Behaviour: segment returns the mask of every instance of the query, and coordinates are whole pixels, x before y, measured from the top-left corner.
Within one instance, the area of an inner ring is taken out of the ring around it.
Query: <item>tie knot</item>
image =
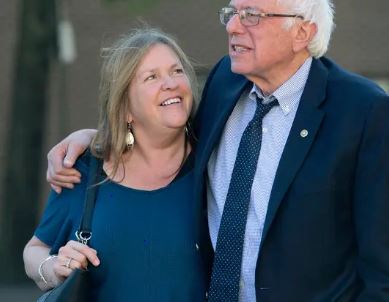
[[[258,96],[256,98],[257,106],[255,114],[256,118],[262,119],[273,107],[278,105],[278,100],[273,96],[272,96],[268,99],[272,100],[264,105],[262,102],[264,99]]]

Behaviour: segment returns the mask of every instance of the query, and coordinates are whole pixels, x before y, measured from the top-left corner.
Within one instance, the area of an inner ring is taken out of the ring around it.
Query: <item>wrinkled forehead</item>
[[[140,60],[137,68],[136,73],[139,74],[165,66],[177,66],[182,65],[180,59],[178,55],[172,47],[164,43],[157,42],[159,43],[152,44],[145,53]]]
[[[251,8],[252,8],[259,11],[268,11],[273,10],[280,7],[282,1],[278,0],[231,0],[228,6],[233,7],[238,9]]]

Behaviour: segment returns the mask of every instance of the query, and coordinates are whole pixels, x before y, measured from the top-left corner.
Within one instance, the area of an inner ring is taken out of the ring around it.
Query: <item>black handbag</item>
[[[38,298],[37,302],[81,302],[92,301],[89,297],[90,293],[89,278],[89,274],[87,270],[75,269],[65,280],[63,283],[50,290]],[[87,189],[86,189],[83,213],[81,220],[80,226],[76,234],[78,241],[87,245],[92,236],[91,227],[96,194],[97,192],[97,184],[100,179],[100,174],[103,161],[94,157],[95,156],[90,155],[90,162],[89,167]]]

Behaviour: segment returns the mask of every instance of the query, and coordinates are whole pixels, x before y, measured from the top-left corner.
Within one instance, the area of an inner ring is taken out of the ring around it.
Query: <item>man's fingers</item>
[[[63,176],[71,176],[78,177],[78,179],[81,175],[79,171],[73,168],[68,168],[62,167],[58,169],[53,169],[52,173],[55,175],[58,175],[58,177]]]
[[[48,167],[46,175],[47,180],[58,193],[61,191],[58,186],[69,188],[74,188],[72,183],[76,183],[80,182],[81,175],[78,171],[72,168],[78,158],[87,148],[96,132],[96,130],[88,129],[84,129],[72,133],[66,138],[50,150],[47,157],[48,159]]]
[[[93,137],[96,133],[96,130],[92,129],[84,129],[72,133],[65,139],[66,143],[66,148],[65,157],[63,161],[63,165],[68,168],[73,166],[76,160],[88,147]]]
[[[47,181],[53,186],[53,185],[57,187],[72,188],[74,187],[73,183],[79,183],[81,180],[81,174],[76,170],[72,168],[73,169],[63,169],[60,171],[54,171],[49,167],[46,174]],[[56,191],[58,190],[54,190],[58,193],[62,190]]]
[[[53,188],[57,193],[61,193],[61,188],[57,188],[60,187],[68,188],[70,189],[74,187],[73,183],[79,183],[81,175],[76,169],[63,167],[64,158],[67,152],[67,143],[62,142],[57,145],[51,149],[47,156],[48,160],[48,167],[46,175],[47,181],[51,184]]]
[[[68,189],[72,189],[74,188],[74,184],[73,183],[63,182],[53,181],[52,180],[51,185],[56,185],[54,186]]]
[[[67,154],[64,159],[63,161],[63,165],[65,168],[69,168],[73,167],[74,164],[77,158],[78,157],[74,158],[71,154]]]
[[[82,174],[75,169],[71,168],[63,168],[59,170],[51,170],[51,169],[47,171],[49,176],[50,177],[54,180],[59,181],[63,181],[67,178],[69,178],[80,179],[81,175]]]
[[[52,189],[53,190],[58,194],[60,194],[62,190],[61,186],[57,186],[53,184],[50,184],[50,186]]]
[[[63,158],[65,157],[66,153],[66,146],[61,142],[52,148],[49,152],[47,156],[48,164],[48,169],[55,171],[61,170],[63,167]]]
[[[63,165],[65,168],[69,168],[73,167],[74,164],[77,159],[85,150],[85,146],[77,143],[70,142],[67,149],[66,154],[66,155],[63,161]]]

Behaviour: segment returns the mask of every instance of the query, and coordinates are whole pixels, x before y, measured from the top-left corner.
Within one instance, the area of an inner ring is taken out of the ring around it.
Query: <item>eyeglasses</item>
[[[261,18],[272,17],[287,17],[304,19],[304,17],[300,15],[294,14],[288,14],[266,13],[260,13],[256,12],[251,9],[246,9],[238,10],[234,8],[230,7],[224,7],[218,12],[220,21],[223,25],[227,25],[227,24],[236,13],[239,17],[241,24],[245,26],[254,26],[258,24]]]

